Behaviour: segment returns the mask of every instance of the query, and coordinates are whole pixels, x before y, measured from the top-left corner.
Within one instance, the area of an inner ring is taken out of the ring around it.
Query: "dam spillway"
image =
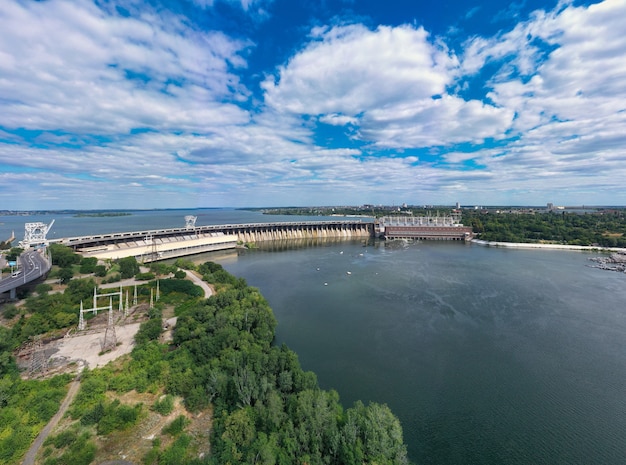
[[[53,241],[70,247],[84,256],[102,259],[117,259],[133,256],[140,262],[149,262],[213,251],[234,248],[239,244],[292,240],[350,239],[377,237],[388,239],[437,240],[467,240],[472,238],[472,228],[461,225],[457,216],[448,217],[385,217],[375,221],[352,220],[348,221],[306,221],[215,225],[197,226],[192,222],[183,228],[175,228],[102,234],[65,238]]]
[[[148,262],[218,250],[234,248],[239,244],[292,239],[354,238],[371,237],[374,233],[374,223],[359,221],[314,221],[213,225],[114,233],[64,238],[54,241],[72,248],[84,256],[102,259],[116,259],[133,256],[141,262]]]
[[[236,234],[241,242],[258,242],[278,240],[293,239],[349,238],[371,237],[373,234],[373,223],[359,222],[314,222],[292,223],[281,223],[250,225],[244,225],[240,228],[233,228],[233,233]]]

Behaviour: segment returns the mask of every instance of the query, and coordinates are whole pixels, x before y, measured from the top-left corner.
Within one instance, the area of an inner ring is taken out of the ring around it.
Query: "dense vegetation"
[[[44,283],[37,285],[33,291],[26,288],[17,294],[25,298],[23,305],[6,304],[2,306],[1,316],[7,326],[0,326],[0,465],[17,463],[41,429],[56,412],[67,390],[66,386],[70,379],[69,374],[44,381],[31,380],[25,381],[20,378],[17,365],[11,351],[39,335],[53,336],[64,332],[77,324],[80,301],[91,302],[96,281],[94,277],[69,280],[63,292],[51,293],[52,285]],[[82,258],[65,246],[55,245],[51,247],[56,277],[61,280],[61,270],[70,270],[70,277],[74,275],[73,267],[80,268],[79,273],[98,272],[94,259]],[[174,279],[172,285],[166,279],[161,281],[163,301],[183,301],[190,298],[197,299],[203,292],[190,282]],[[139,287],[138,293],[142,301],[148,301],[153,282]],[[74,437],[73,447],[93,449],[84,438]],[[161,274],[172,272],[177,267],[160,265],[153,268]],[[22,249],[12,249],[10,253],[19,254]],[[111,264],[110,270],[115,271],[118,264]],[[67,463],[74,463],[71,453]]]
[[[73,425],[48,439],[44,448],[45,465],[70,463],[74,465],[89,464],[96,458],[97,448],[93,438],[131,429],[151,411],[166,415],[172,412],[175,397],[182,398],[188,412],[212,411],[211,456],[199,458],[192,434],[187,431],[189,421],[185,415],[179,416],[162,430],[162,434],[173,439],[163,443],[157,438],[143,460],[143,464],[231,464],[248,463],[271,464],[385,464],[408,463],[399,422],[386,405],[358,403],[344,410],[336,392],[320,390],[314,373],[302,370],[295,353],[284,346],[273,346],[275,320],[272,311],[257,289],[248,287],[245,280],[231,276],[219,265],[208,262],[196,268],[191,262],[180,260],[177,265],[189,269],[194,268],[219,291],[209,299],[204,299],[200,288],[183,279],[160,279],[161,298],[140,328],[131,358],[126,362],[83,373],[80,391],[69,412]],[[54,413],[66,391],[69,376],[58,377],[48,381],[21,381],[9,351],[30,336],[77,324],[77,303],[92,296],[95,279],[71,279],[63,293],[49,294],[50,286],[42,285],[26,301],[12,329],[0,328],[0,451],[0,464],[16,464],[39,430]],[[162,309],[174,305],[178,320],[171,344],[161,343]],[[116,396],[133,390],[158,394],[152,405],[120,403]],[[82,262],[64,251],[55,255],[57,265],[94,267],[94,262]],[[151,273],[172,272],[171,267],[156,264]]]
[[[335,215],[342,216],[366,216],[376,218],[384,216],[401,215],[410,215],[421,216],[443,214],[449,214],[450,208],[430,208],[410,206],[391,206],[369,205],[362,206],[306,207],[291,207],[252,209],[260,211],[264,214],[279,215],[314,216],[330,216]]]
[[[575,245],[597,245],[609,247],[626,247],[626,211],[622,210],[609,212],[580,214],[563,212],[559,213],[552,212],[527,214],[511,214],[485,213],[470,211],[463,212],[463,223],[472,227],[481,239],[492,241],[521,242],[545,242]]]
[[[372,404],[366,407],[360,404],[343,412],[337,392],[320,390],[314,374],[302,370],[294,353],[285,347],[272,346],[275,322],[271,310],[257,290],[248,287],[240,279],[235,285],[200,305],[179,319],[174,337],[179,361],[174,365],[180,370],[175,385],[170,385],[170,390],[184,396],[189,409],[205,408],[212,401],[215,415],[212,463],[307,463],[312,464],[335,463],[405,463],[406,455],[400,424],[386,406]]]
[[[626,209],[592,211],[582,214],[564,211],[550,211],[531,209],[518,209],[512,208],[507,210],[462,210],[462,223],[472,227],[481,239],[492,241],[515,242],[544,242],[574,245],[595,245],[607,247],[626,247]],[[413,206],[403,207],[395,207],[366,205],[357,207],[291,207],[268,209],[261,209],[266,214],[295,215],[364,215],[378,218],[382,216],[404,215],[423,216],[450,215],[450,209],[417,207]]]
[[[162,385],[167,393],[184,397],[186,408],[193,412],[213,406],[214,424],[211,445],[213,455],[202,463],[219,464],[253,463],[276,464],[374,463],[385,464],[406,463],[406,449],[402,441],[402,431],[398,421],[386,406],[374,404],[368,406],[358,403],[352,408],[343,410],[336,392],[319,390],[315,375],[301,369],[295,353],[284,346],[273,346],[275,320],[271,310],[257,289],[248,287],[243,279],[234,278],[217,265],[208,263],[198,267],[206,279],[221,286],[221,290],[209,299],[179,308],[179,316],[174,335],[175,350],[169,350],[157,342],[155,333],[136,347],[124,383],[108,376],[111,389],[153,389]],[[192,451],[186,451],[179,445],[188,443],[182,426],[181,436],[171,447],[180,448],[179,454],[173,454],[167,449],[150,453],[151,460],[145,463],[193,463]]]
[[[20,379],[17,366],[11,352],[15,345],[11,331],[0,325],[0,464],[17,464],[38,433],[57,411],[60,403],[67,391],[66,386],[70,379],[69,375],[60,376],[44,381],[24,381]]]

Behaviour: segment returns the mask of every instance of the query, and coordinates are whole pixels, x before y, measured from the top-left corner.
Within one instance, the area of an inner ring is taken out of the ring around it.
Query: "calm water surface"
[[[358,399],[387,403],[401,420],[412,461],[423,464],[626,464],[626,275],[587,267],[589,255],[578,252],[505,250],[449,243],[385,243],[339,242],[307,247],[292,242],[289,246],[197,257],[199,261],[214,259],[261,290],[273,308],[278,321],[277,343],[285,342],[298,353],[304,369],[316,371],[321,387],[337,389],[346,407]],[[276,217],[238,210],[173,210],[134,212],[128,217],[78,218],[68,214],[22,217],[0,216],[0,241],[14,231],[21,240],[25,222],[56,220],[48,238],[184,226],[184,215],[198,215],[197,225],[254,222],[303,220],[299,217]]]
[[[382,243],[375,245],[356,242],[287,250],[254,250],[220,259],[231,273],[245,277],[250,285],[258,286],[271,305],[278,320],[277,343],[285,342],[299,354],[303,368],[315,371],[322,387],[337,389],[346,407],[358,399],[387,403],[401,420],[412,461],[425,464],[560,464],[626,464],[626,275],[586,267],[589,255],[577,252],[505,250],[449,243]]]
[[[0,215],[0,241],[7,240],[13,231],[17,240],[15,244],[24,237],[25,223],[41,222],[47,224],[55,220],[52,228],[48,234],[48,239],[117,232],[140,231],[168,228],[185,228],[185,215],[197,216],[196,226],[223,224],[229,224],[300,221],[321,221],[335,218],[315,216],[265,215],[260,212],[230,209],[178,209],[176,210],[137,210],[125,211],[131,214],[127,216],[105,217],[85,217],[78,216],[74,213],[52,213],[23,216],[7,215]]]

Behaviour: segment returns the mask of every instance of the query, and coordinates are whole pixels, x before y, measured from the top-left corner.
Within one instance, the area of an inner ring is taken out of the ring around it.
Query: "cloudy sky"
[[[427,1],[403,0],[1,0],[0,13],[0,209],[190,208],[194,207],[375,204],[441,204],[536,205],[553,204],[626,205],[626,1],[480,0]]]

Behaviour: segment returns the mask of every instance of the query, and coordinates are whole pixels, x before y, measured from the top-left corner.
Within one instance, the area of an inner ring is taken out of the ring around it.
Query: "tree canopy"
[[[490,213],[467,211],[463,213],[463,223],[473,227],[474,232],[479,234],[479,238],[490,241],[523,242],[547,242],[574,245],[596,245],[608,247],[626,247],[626,211],[617,211],[613,212],[580,214],[564,212],[560,213],[551,212],[545,213],[536,212],[532,214]]]
[[[212,406],[211,454],[203,458],[194,457],[191,435],[186,432],[188,421],[184,416],[178,417],[162,430],[173,439],[163,446],[157,441],[143,459],[144,464],[267,464],[284,465],[297,463],[318,464],[408,464],[400,423],[387,406],[374,403],[366,405],[360,402],[346,409],[341,405],[338,392],[320,389],[315,374],[302,370],[296,354],[284,345],[274,345],[275,317],[267,302],[257,289],[248,286],[245,280],[233,277],[218,265],[205,263],[198,269],[213,284],[219,284],[219,292],[205,300],[199,288],[186,280],[168,279],[160,280],[161,300],[149,313],[150,319],[141,325],[131,359],[126,362],[83,372],[80,390],[68,413],[75,423],[66,431],[49,438],[47,464],[65,463],[88,464],[96,457],[97,447],[91,437],[132,428],[148,408],[156,412],[171,412],[173,397],[180,396],[189,412],[197,412]],[[31,317],[19,319],[11,331],[0,328],[0,407],[0,449],[8,463],[16,463],[34,437],[31,423],[25,426],[20,418],[42,425],[56,411],[69,377],[56,378],[43,386],[45,395],[37,389],[31,394],[25,386],[40,386],[20,381],[9,351],[20,341],[55,328],[76,323],[76,302],[91,296],[95,282],[91,279],[72,280],[63,294],[38,294],[28,298],[24,307]],[[134,389],[138,392],[162,392],[167,395],[150,406],[122,404],[107,392],[125,393]],[[165,302],[173,303],[178,319],[171,344],[160,343],[162,323],[160,307]],[[38,415],[26,415],[26,398]]]

